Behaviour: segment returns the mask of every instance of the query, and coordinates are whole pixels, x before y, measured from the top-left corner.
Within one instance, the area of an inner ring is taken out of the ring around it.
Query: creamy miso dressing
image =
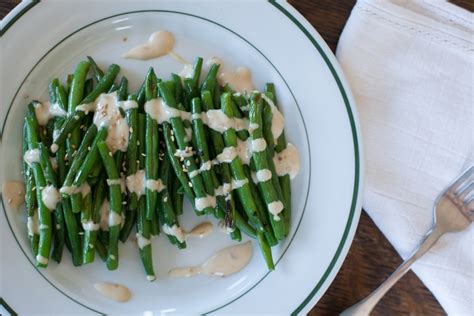
[[[115,226],[120,225],[122,222],[122,216],[116,212],[111,210],[109,210],[108,222],[108,226],[109,228]]]
[[[46,126],[49,120],[55,117],[62,117],[66,115],[66,112],[62,109],[58,103],[54,103],[52,104],[49,102],[36,102],[34,103],[35,115],[36,117],[39,125],[42,126]]]
[[[39,163],[40,161],[40,150],[36,148],[37,149],[30,149],[26,151],[23,157],[24,161],[28,164],[27,165],[31,167],[33,163]]]
[[[64,186],[58,191],[63,194],[70,195],[78,193],[82,193],[81,194],[83,198],[90,194],[91,190],[91,189],[88,183],[86,182],[85,182],[79,187],[73,185],[71,186]]]
[[[99,130],[102,127],[106,126],[108,130],[106,141],[109,149],[114,154],[117,150],[126,151],[128,146],[129,132],[129,127],[126,120],[122,115],[119,109],[126,106],[124,105],[130,106],[130,103],[123,103],[118,100],[116,92],[108,94],[101,94],[93,103],[79,105],[76,110],[86,112],[84,113],[94,112],[93,122]]]
[[[121,178],[113,179],[107,179],[106,181],[108,186],[116,185],[120,185],[121,191],[122,193],[126,193],[126,181],[125,177],[119,177]]]
[[[168,235],[176,237],[179,242],[183,242],[189,237],[194,237],[203,238],[211,233],[213,229],[212,223],[208,222],[202,222],[187,232],[179,226],[175,224],[171,227],[165,224],[162,227],[163,232]]]
[[[267,208],[270,213],[274,215],[274,220],[279,221],[280,219],[281,218],[277,215],[280,213],[281,213],[284,208],[284,206],[282,202],[280,201],[275,201],[268,204],[267,203]]]
[[[167,187],[163,184],[161,179],[156,180],[148,179],[147,179],[145,183],[146,188],[152,191],[155,191],[160,192],[166,188]]]
[[[164,122],[170,122],[171,118],[176,118],[178,117],[184,120],[190,121],[194,119],[199,119],[210,128],[219,132],[222,133],[231,128],[235,129],[236,131],[247,130],[249,125],[248,119],[244,118],[229,118],[222,110],[218,109],[209,110],[200,114],[191,114],[190,112],[179,110],[168,105],[160,98],[156,98],[146,102],[144,108],[146,113],[148,114],[160,124]],[[192,128],[186,128],[186,136],[189,142],[191,140],[192,132]]]
[[[228,247],[221,250],[212,256],[199,266],[192,267],[178,268],[171,269],[167,274],[171,277],[190,277],[202,274],[210,276],[224,277],[231,275],[240,271],[247,265],[251,258],[253,249],[250,241],[241,244]]]
[[[258,170],[255,174],[256,181],[257,183],[264,182],[271,180],[272,176],[272,172],[268,169],[260,169],[262,170]]]
[[[212,162],[210,161],[208,161],[204,163],[199,167],[201,168],[192,171],[188,174],[190,178],[193,178],[205,171],[207,171],[211,170],[212,164]]]
[[[151,34],[149,38],[147,43],[141,44],[133,48],[129,51],[123,54],[122,57],[125,58],[144,60],[147,60],[163,56],[171,52],[174,46],[175,42],[174,36],[171,32],[165,31],[158,31]]]
[[[139,197],[145,194],[145,186],[146,178],[145,171],[143,170],[138,170],[136,173],[131,175],[127,176],[126,181],[127,190],[132,193],[134,193]]]
[[[249,144],[250,139],[243,141],[237,138],[237,147],[231,147],[233,146],[225,147],[220,154],[218,154],[216,158],[219,163],[229,163],[233,160],[238,156],[241,160],[243,164],[250,164],[252,154],[251,149],[252,148]]]
[[[56,187],[53,186],[53,185],[49,185],[44,188],[43,188],[41,192],[42,200],[45,206],[50,210],[55,210],[57,203],[59,203],[61,199],[60,193],[59,192]]]
[[[6,181],[3,185],[2,190],[2,194],[3,198],[13,209],[18,210],[19,206],[23,204],[25,200],[25,187],[23,183],[24,182],[14,181]]]
[[[227,226],[224,220],[220,220],[218,226],[219,224],[219,229],[222,233],[229,234],[235,231],[235,227],[231,227]]]
[[[189,63],[184,63],[183,68],[179,74],[180,77],[185,78],[192,78],[194,71],[193,65]]]
[[[276,172],[278,176],[283,176],[288,174],[290,177],[290,179],[294,179],[298,173],[300,169],[300,161],[299,154],[296,148],[292,143],[288,143],[286,148],[281,152],[276,154],[273,159],[276,168]]]
[[[27,226],[28,234],[29,236],[38,235],[39,233],[39,221],[38,214],[37,210],[35,210],[33,216],[28,216],[27,219]]]
[[[95,223],[91,220],[84,222],[82,222],[82,226],[85,232],[86,231],[98,231],[100,227],[100,223]]]
[[[262,98],[268,103],[271,109],[272,115],[272,119],[271,126],[272,134],[275,142],[276,144],[277,140],[282,133],[284,129],[285,124],[285,120],[283,115],[278,109],[270,98],[268,98],[265,94],[261,94]]]
[[[213,64],[218,64],[220,65],[217,77],[219,83],[223,86],[227,83],[234,90],[241,93],[245,92],[249,92],[254,90],[254,86],[252,81],[252,77],[251,73],[249,69],[245,67],[239,67],[234,70],[227,70],[221,58],[216,57],[212,57],[207,61],[207,65],[210,66]]]
[[[196,210],[201,212],[202,211],[206,208],[211,207],[211,208],[215,208],[216,204],[216,196],[206,195],[206,197],[202,197],[198,198],[195,199],[195,206]]]
[[[149,238],[145,238],[142,234],[138,233],[136,235],[137,239],[137,243],[139,248],[142,249],[147,246],[151,244],[151,240]]]
[[[160,124],[164,122],[169,122],[171,118],[181,117],[181,119],[191,121],[191,114],[188,112],[179,110],[169,106],[165,103],[163,99],[159,98],[155,98],[146,102],[144,107],[145,111],[149,115]]]
[[[131,297],[131,293],[129,289],[123,285],[112,283],[104,282],[100,282],[102,283],[98,283],[94,284],[94,288],[101,294],[104,296],[117,302],[124,302],[128,301]]]
[[[36,261],[41,264],[46,265],[48,264],[49,260],[49,259],[39,254],[36,257]]]
[[[107,199],[105,199],[102,204],[101,208],[100,209],[100,214],[101,214],[99,226],[102,231],[108,231],[109,229],[108,223],[109,215],[109,203]]]

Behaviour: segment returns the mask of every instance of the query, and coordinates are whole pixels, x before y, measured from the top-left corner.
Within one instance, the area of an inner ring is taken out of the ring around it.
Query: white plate
[[[10,27],[2,30],[1,113],[0,183],[10,179],[20,179],[20,165],[21,123],[25,113],[25,106],[30,98],[47,99],[47,83],[54,77],[63,78],[74,69],[75,63],[91,54],[103,66],[118,62],[135,89],[140,84],[148,66],[153,65],[160,76],[167,76],[171,71],[179,72],[182,66],[168,56],[147,62],[121,59],[120,55],[136,44],[143,42],[156,30],[171,30],[178,41],[174,50],[185,58],[220,56],[231,66],[245,65],[251,69],[256,86],[262,89],[264,82],[275,82],[279,101],[286,118],[287,139],[296,145],[301,155],[301,172],[293,182],[293,223],[290,235],[282,245],[274,249],[276,271],[268,274],[256,244],[251,262],[243,271],[227,278],[219,279],[200,276],[192,279],[167,279],[166,272],[171,267],[198,263],[220,248],[234,243],[217,230],[207,239],[189,241],[187,250],[179,251],[160,236],[153,243],[158,280],[150,284],[145,280],[135,243],[130,241],[121,246],[121,261],[118,271],[109,272],[100,260],[91,265],[74,268],[67,253],[59,266],[53,263],[46,269],[39,270],[34,267],[27,239],[24,213],[16,213],[2,200],[1,223],[1,297],[18,314],[45,313],[104,313],[108,314],[177,313],[306,313],[322,295],[335,276],[349,248],[360,215],[362,178],[361,153],[357,119],[351,95],[333,55],[313,28],[288,3],[227,1],[216,2],[166,1],[154,2],[122,1],[74,2],[53,1],[37,3],[11,14],[25,14],[14,23],[7,23],[16,17],[11,15],[1,23]],[[110,301],[97,294],[93,288],[93,282],[110,281],[127,285],[134,295],[129,302],[121,304]],[[181,222],[188,228],[200,221],[189,210]]]

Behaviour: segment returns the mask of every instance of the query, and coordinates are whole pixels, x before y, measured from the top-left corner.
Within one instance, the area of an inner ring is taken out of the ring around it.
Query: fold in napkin
[[[360,117],[366,161],[366,187],[364,208],[401,255],[405,259],[418,244],[432,223],[432,204],[439,192],[472,160],[474,124],[474,75],[473,14],[446,2],[434,1],[382,1],[366,0],[357,2],[345,27],[338,46],[337,55],[354,93]],[[474,314],[473,298],[474,294],[474,224],[467,229],[460,233],[446,235],[422,258],[412,268],[431,291],[449,314]]]

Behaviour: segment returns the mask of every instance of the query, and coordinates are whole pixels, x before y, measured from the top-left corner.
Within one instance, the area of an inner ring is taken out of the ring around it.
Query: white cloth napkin
[[[432,204],[439,192],[472,160],[474,121],[474,73],[473,14],[451,4],[439,1],[365,0],[357,2],[345,27],[338,46],[337,55],[354,93],[360,117],[366,162],[366,187],[364,208],[401,255],[405,259],[418,244],[432,223]],[[449,315],[474,315],[474,224],[467,229],[461,233],[444,235],[433,249],[413,265],[413,270],[433,293]]]

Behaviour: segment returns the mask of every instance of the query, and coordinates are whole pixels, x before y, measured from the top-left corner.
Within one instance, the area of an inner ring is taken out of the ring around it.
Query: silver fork
[[[467,228],[474,220],[474,166],[472,166],[454,180],[437,198],[433,206],[434,218],[434,223],[418,247],[389,277],[385,282],[380,285],[377,289],[364,299],[341,313],[342,316],[357,315],[368,315],[379,301],[392,286],[409,270],[411,265],[431,248],[443,234],[453,232],[458,232]]]

